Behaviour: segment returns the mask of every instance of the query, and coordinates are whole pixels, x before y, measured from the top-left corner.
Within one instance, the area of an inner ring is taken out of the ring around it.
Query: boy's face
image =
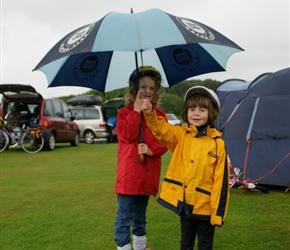
[[[198,127],[202,126],[206,124],[207,124],[208,120],[208,110],[207,108],[203,108],[199,106],[195,106],[197,107],[192,107],[188,109],[187,117],[188,119],[189,124],[194,125]]]

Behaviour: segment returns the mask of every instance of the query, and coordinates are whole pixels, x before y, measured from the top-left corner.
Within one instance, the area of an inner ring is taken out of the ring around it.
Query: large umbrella
[[[64,86],[78,86],[91,88],[102,92],[106,92],[128,86],[128,77],[136,65],[151,65],[157,68],[161,73],[164,86],[171,86],[187,78],[210,72],[224,71],[228,60],[232,54],[244,50],[236,44],[215,30],[197,21],[172,15],[158,9],[151,9],[140,13],[121,13],[111,12],[98,21],[81,27],[68,34],[53,47],[34,69],[42,71],[46,75],[49,87]],[[136,58],[133,52],[139,54]]]

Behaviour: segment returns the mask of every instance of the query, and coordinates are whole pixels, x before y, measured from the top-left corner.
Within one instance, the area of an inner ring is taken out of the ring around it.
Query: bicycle
[[[13,127],[9,128],[7,125],[7,121],[0,116],[0,153],[7,149],[11,146],[12,147],[21,146],[24,151],[28,153],[36,153],[43,149],[44,143],[44,139],[41,128],[37,123],[37,119],[32,119],[28,126],[25,122],[22,127]]]
[[[249,192],[252,192],[261,191],[264,193],[268,193],[269,191],[268,189],[257,184],[257,182],[249,179],[239,180],[239,179],[243,172],[241,172],[239,168],[233,168],[230,160],[228,156],[228,162],[230,169],[230,179],[229,188],[235,187],[242,188]]]

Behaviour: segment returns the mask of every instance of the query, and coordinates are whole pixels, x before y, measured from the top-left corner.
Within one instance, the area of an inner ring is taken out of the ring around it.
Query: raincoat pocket
[[[198,187],[197,186],[195,190],[196,192],[193,214],[208,215],[212,214],[211,213],[210,198],[210,192],[204,189]]]
[[[178,201],[182,201],[183,200],[182,191],[182,184],[181,182],[166,178],[165,178],[162,184],[161,192],[160,193],[159,197],[164,200],[176,207],[177,207]]]

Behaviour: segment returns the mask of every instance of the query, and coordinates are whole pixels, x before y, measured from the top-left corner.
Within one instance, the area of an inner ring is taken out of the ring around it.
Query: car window
[[[99,110],[95,109],[84,109],[84,119],[100,119],[100,115]]]
[[[170,120],[175,120],[178,118],[173,114],[167,114],[167,119]]]
[[[55,100],[52,101],[53,109],[53,116],[60,117],[60,118],[64,118],[64,116],[61,104],[59,101]]]
[[[36,111],[37,107],[39,111],[39,105],[35,103],[30,103],[28,104],[27,104],[29,111],[31,114],[35,113],[35,109]]]
[[[49,100],[45,102],[44,113],[45,116],[53,116],[53,113],[52,102]]]
[[[107,120],[108,119],[111,117],[117,117],[118,111],[117,109],[112,107],[113,108],[104,108],[105,119]]]
[[[71,110],[70,110],[65,102],[61,102],[62,108],[64,112],[64,116],[66,119],[70,119],[72,116]]]
[[[9,104],[8,102],[7,111],[6,109],[5,114],[10,113],[8,112],[14,111],[15,107],[14,109],[14,102],[10,102]]]
[[[76,120],[80,120],[84,119],[83,110],[84,109],[71,109],[73,115],[73,117],[74,115]]]

